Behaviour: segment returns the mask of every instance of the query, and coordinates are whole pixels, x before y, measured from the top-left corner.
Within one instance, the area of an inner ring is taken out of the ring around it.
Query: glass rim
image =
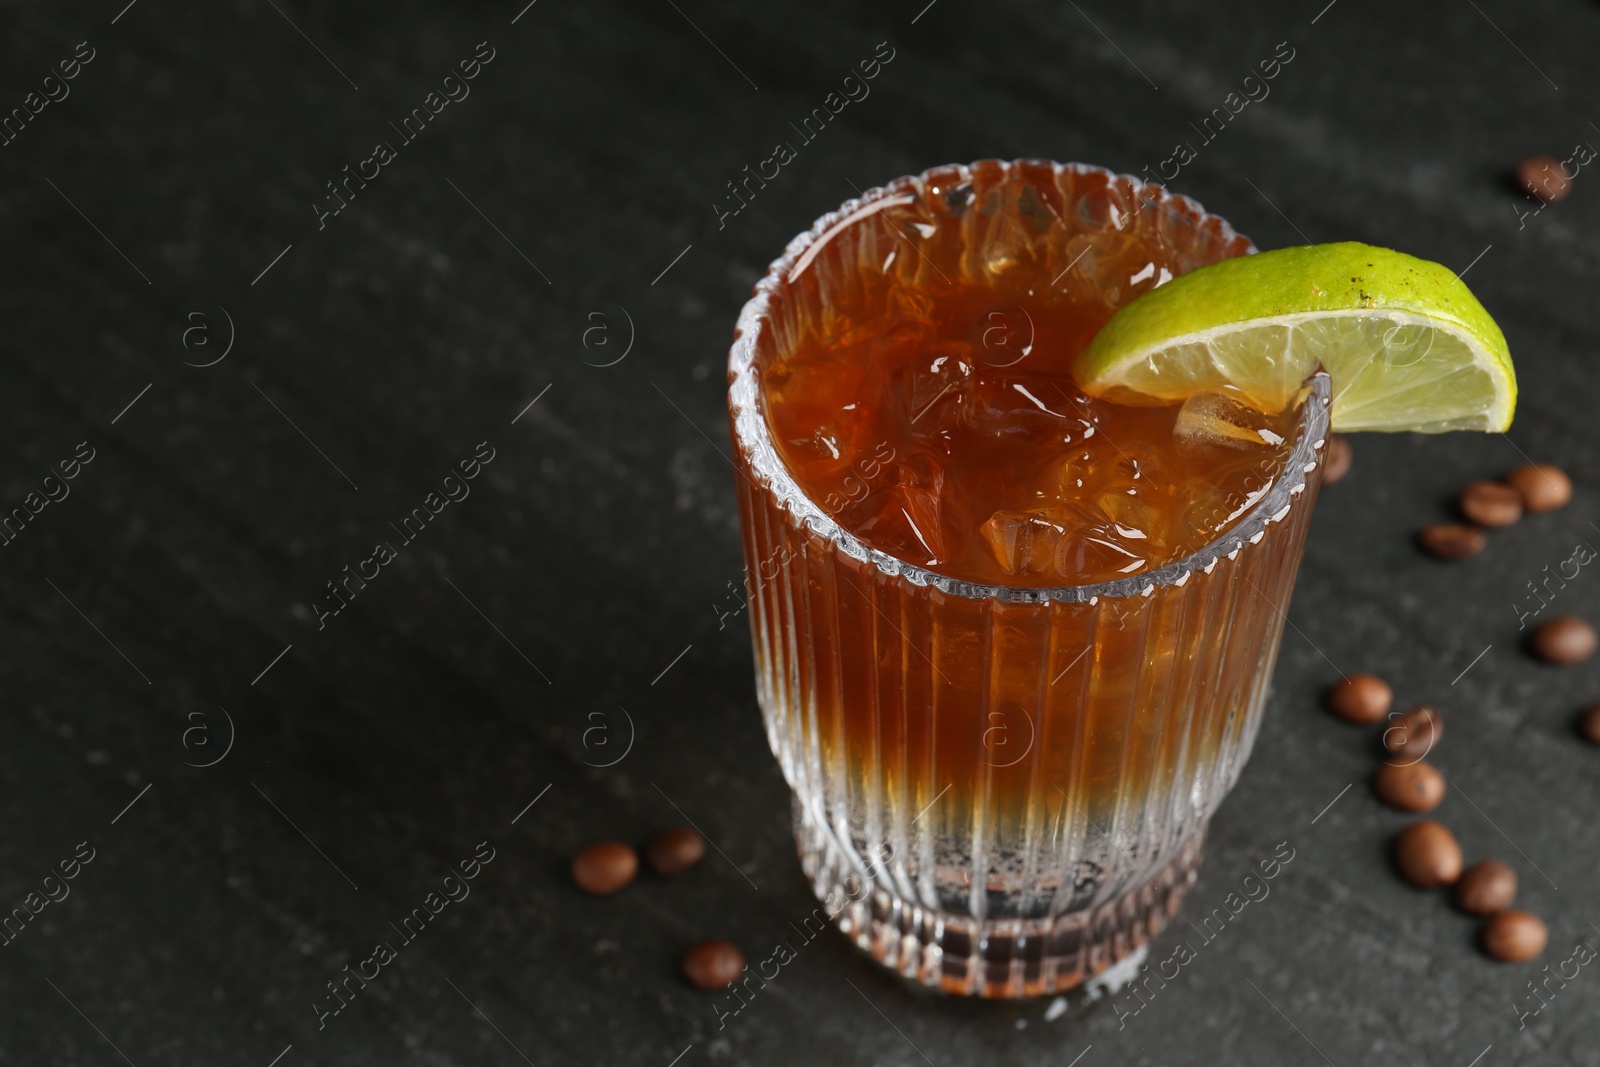
[[[868,190],[818,218],[809,229],[795,236],[758,282],[738,318],[728,360],[729,406],[735,446],[746,459],[745,475],[777,501],[797,525],[829,542],[848,556],[887,575],[967,599],[1025,603],[1083,603],[1150,595],[1161,586],[1182,586],[1197,572],[1210,572],[1223,557],[1234,558],[1248,546],[1262,541],[1268,527],[1286,518],[1296,497],[1303,495],[1319,463],[1330,432],[1331,381],[1321,369],[1308,378],[1289,453],[1266,493],[1234,524],[1208,544],[1182,558],[1143,573],[1108,581],[1043,588],[966,581],[901,559],[867,545],[826,513],[799,485],[777,451],[761,407],[754,361],[775,295],[808,267],[830,238],[850,224],[921,193],[931,177],[957,171],[968,181],[976,164],[950,164],[907,175]],[[1214,220],[1228,238],[1241,236],[1222,218],[1211,214],[1191,198],[1166,191],[1165,186],[1089,164],[1020,160],[1002,164],[1008,171],[1019,164],[1050,166],[1057,176],[1065,172],[1102,175],[1131,184],[1142,203],[1180,202],[1198,214],[1197,223]],[[1256,253],[1250,243],[1245,254]]]

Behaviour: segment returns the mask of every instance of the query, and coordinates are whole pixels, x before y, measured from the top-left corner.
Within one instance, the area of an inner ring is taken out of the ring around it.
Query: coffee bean
[[[1570,479],[1560,468],[1546,464],[1527,464],[1514,469],[1507,474],[1505,481],[1518,491],[1522,498],[1525,510],[1531,513],[1543,512],[1559,508],[1567,504],[1571,499],[1573,491]]]
[[[1565,665],[1585,660],[1593,654],[1600,643],[1600,637],[1589,623],[1580,617],[1568,615],[1556,617],[1538,626],[1532,633],[1529,640],[1530,648],[1537,657],[1549,663]]]
[[[1329,689],[1326,700],[1331,711],[1348,721],[1358,723],[1370,723],[1380,721],[1388,712],[1392,702],[1391,688],[1382,679],[1370,674],[1354,674],[1346,677]]]
[[[1512,525],[1520,519],[1523,511],[1523,498],[1518,490],[1508,485],[1490,481],[1475,481],[1464,487],[1458,499],[1458,507],[1462,515],[1470,521],[1484,527],[1502,527]]]
[[[713,991],[725,988],[738,979],[745,966],[743,954],[730,940],[712,939],[698,943],[687,951],[681,960],[681,974],[695,989]]]
[[[1405,764],[1386,764],[1373,777],[1373,789],[1379,799],[1390,806],[1409,812],[1422,812],[1431,810],[1439,804],[1445,792],[1446,784],[1443,775],[1424,760]]]
[[[1462,854],[1458,843],[1450,831],[1441,824],[1432,820],[1421,820],[1406,827],[1395,840],[1394,852],[1395,860],[1402,876],[1413,885],[1426,890],[1454,883],[1460,875],[1462,867]]]
[[[1486,540],[1483,531],[1475,526],[1451,523],[1442,523],[1425,526],[1418,534],[1418,542],[1424,550],[1441,559],[1450,560],[1464,559],[1478,554],[1485,548]]]
[[[1466,870],[1456,885],[1454,895],[1456,907],[1470,915],[1489,916],[1509,908],[1515,899],[1518,886],[1518,879],[1513,869],[1501,861],[1491,859],[1479,862]]]
[[[1431,752],[1442,737],[1443,721],[1436,709],[1426,705],[1418,705],[1395,717],[1382,736],[1382,743],[1388,752],[1401,758],[1401,762],[1422,758]]]
[[[1580,718],[1578,724],[1580,733],[1592,743],[1600,746],[1600,702],[1589,708]]]
[[[1545,923],[1536,916],[1526,911],[1512,909],[1502,911],[1488,919],[1482,930],[1481,941],[1484,950],[1493,958],[1507,962],[1524,962],[1537,956],[1546,948],[1548,933]]]
[[[689,827],[676,827],[659,833],[648,842],[645,848],[646,861],[656,873],[665,876],[674,876],[682,873],[699,862],[704,857],[706,849],[704,840],[698,832]]]
[[[583,849],[571,860],[571,875],[575,884],[586,892],[597,895],[606,895],[616,892],[631,882],[635,876],[638,866],[636,852],[629,845],[617,842],[598,842]]]
[[[1353,461],[1353,451],[1347,437],[1337,434],[1329,434],[1323,463],[1324,467],[1322,477],[1323,484],[1333,484],[1343,479],[1350,471]]]
[[[1525,159],[1517,168],[1515,174],[1516,184],[1527,194],[1547,203],[1563,200],[1569,194],[1572,181],[1564,172],[1561,161],[1551,156],[1540,155]]]

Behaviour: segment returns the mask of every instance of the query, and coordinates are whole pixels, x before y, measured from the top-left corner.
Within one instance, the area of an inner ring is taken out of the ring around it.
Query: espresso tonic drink
[[[742,314],[730,363],[730,398],[759,699],[772,746],[792,787],[800,859],[829,917],[874,958],[915,980],[953,992],[1012,998],[1069,989],[1135,953],[1170,919],[1194,878],[1207,821],[1237,777],[1255,735],[1308,522],[1328,420],[1328,378],[1315,374],[1286,405],[1268,411],[1225,389],[1162,405],[1134,396],[1088,397],[1073,378],[1073,359],[1121,305],[1193,268],[1254,251],[1248,241],[1188,199],[1094,167],[991,162],[941,168],[879,188],[820,220],[775,262]]]

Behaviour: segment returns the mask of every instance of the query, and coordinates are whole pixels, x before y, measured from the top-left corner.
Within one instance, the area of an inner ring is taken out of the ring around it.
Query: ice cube
[[[863,500],[853,506],[844,523],[870,545],[904,560],[926,566],[936,565],[947,558],[943,529],[943,507],[941,497],[945,479],[944,473],[928,456],[899,456],[890,470],[873,485]]]
[[[1151,541],[1142,531],[1127,526],[1124,533],[1093,504],[1082,501],[1066,501],[1038,508],[1000,510],[982,525],[981,532],[997,564],[1006,575],[1031,578],[1051,584],[1065,584],[1086,580],[1105,580],[1144,569],[1151,554]]]
[[[979,248],[983,268],[991,279],[999,279],[1013,272],[1019,273],[1032,269],[1031,239],[1019,217],[1010,211],[989,220]]]
[[[1102,433],[1075,443],[1064,457],[1056,460],[1039,482],[1041,494],[1051,496],[1057,504],[1081,507],[1083,524],[1092,527],[1121,544],[1138,547],[1140,555],[1169,545],[1168,515],[1174,498],[1172,477],[1159,457],[1149,455],[1131,456]]]
[[[1112,525],[1084,528],[1073,536],[1063,539],[1057,550],[1055,564],[1056,571],[1063,582],[1096,581],[1136,573],[1147,566],[1150,549],[1146,541],[1123,537]]]
[[[1282,419],[1270,416],[1229,396],[1215,393],[1201,393],[1188,397],[1180,408],[1174,426],[1174,437],[1180,444],[1188,446],[1214,446],[1235,449],[1277,449],[1285,444],[1285,427]]]
[[[1078,407],[1071,397],[1045,378],[980,374],[974,378],[965,398],[962,414],[967,427],[989,436],[1047,433],[1062,435],[1064,440],[1076,439],[1092,427],[1078,418]]]
[[[1183,536],[1199,544],[1213,539],[1238,521],[1267,495],[1282,470],[1279,452],[1259,456],[1245,455],[1231,464],[1216,464],[1202,477],[1191,478],[1176,489],[1177,508],[1182,514],[1177,528]]]
[[[1168,537],[1162,518],[1162,513],[1155,500],[1161,494],[1159,490],[1135,486],[1127,488],[1118,487],[1102,493],[1095,501],[1119,542],[1126,546],[1135,541],[1147,552],[1152,548],[1163,548]]]
[[[878,389],[858,368],[843,360],[789,360],[765,372],[766,401],[770,408],[769,422],[799,461],[818,464],[819,471],[847,468],[856,461],[859,450],[869,449],[883,436],[877,425],[877,410],[881,405]]]
[[[1111,230],[1079,234],[1072,242],[1081,246],[1070,251],[1075,266],[1084,278],[1088,279],[1105,303],[1114,309],[1119,308],[1141,293],[1154,287],[1165,260],[1152,242],[1133,234]],[[1152,263],[1149,276],[1141,276],[1141,272]]]
[[[902,410],[914,432],[929,432],[943,422],[941,415],[946,411],[958,408],[973,372],[973,360],[971,346],[962,341],[948,340],[932,344],[905,369],[900,387]]]
[[[941,518],[941,505],[937,492],[923,488],[898,485],[872,497],[872,512],[855,526],[857,532],[867,543],[900,559],[926,566],[936,565],[946,558]]]
[[[1008,509],[995,512],[981,527],[982,535],[1000,569],[1010,576],[1041,576],[1053,573],[1056,551],[1069,530],[1064,521],[1043,510],[1021,510]]]
[[[808,462],[815,464],[814,470],[819,474],[840,473],[858,469],[884,444],[885,434],[874,401],[860,400],[837,407],[815,423],[809,435],[803,440],[787,439],[790,446]]]

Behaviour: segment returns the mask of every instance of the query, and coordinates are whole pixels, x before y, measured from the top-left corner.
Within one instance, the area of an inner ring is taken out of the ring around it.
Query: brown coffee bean
[[[1443,721],[1436,709],[1426,705],[1418,705],[1394,718],[1382,736],[1382,743],[1388,752],[1400,758],[1401,763],[1425,757],[1434,749],[1442,737]]]
[[[1350,471],[1353,461],[1353,451],[1347,437],[1337,434],[1330,434],[1328,440],[1323,462],[1324,466],[1322,477],[1323,484],[1333,484],[1343,479]]]
[[[1459,878],[1462,868],[1462,854],[1458,843],[1450,831],[1441,824],[1432,820],[1421,820],[1406,827],[1395,840],[1394,857],[1401,874],[1410,883],[1420,888],[1431,889],[1454,883]]]
[[[1523,499],[1521,493],[1511,486],[1491,481],[1475,481],[1464,487],[1458,498],[1458,507],[1462,515],[1470,521],[1484,527],[1502,527],[1512,525],[1520,519],[1523,511]]]
[[[1456,907],[1465,913],[1480,916],[1489,916],[1508,909],[1514,901],[1518,887],[1518,879],[1513,869],[1503,862],[1491,859],[1482,861],[1467,869],[1456,884],[1454,895]]]
[[[1593,744],[1600,745],[1600,702],[1589,708],[1580,718],[1578,724],[1580,733]]]
[[[1492,958],[1507,962],[1522,962],[1535,958],[1544,950],[1549,939],[1546,924],[1536,916],[1526,911],[1512,909],[1502,911],[1488,919],[1482,930],[1481,942],[1484,949]]]
[[[1561,161],[1551,156],[1540,155],[1525,159],[1517,168],[1515,174],[1516,184],[1527,194],[1547,203],[1563,200],[1569,194],[1572,180],[1565,172]]]
[[[1562,507],[1570,501],[1573,494],[1572,484],[1568,476],[1559,468],[1546,464],[1527,464],[1514,469],[1507,474],[1505,481],[1518,491],[1522,498],[1525,510],[1530,513],[1544,512]]]
[[[645,848],[646,861],[656,873],[665,876],[674,876],[682,873],[699,862],[704,857],[706,849],[704,840],[698,832],[689,827],[676,827],[659,833],[648,842]]]
[[[744,958],[739,948],[730,941],[719,939],[712,939],[698,943],[687,951],[681,960],[681,974],[695,989],[713,991],[725,988],[738,979],[745,966]]]
[[[631,882],[635,876],[638,866],[637,856],[633,848],[626,844],[607,841],[589,845],[572,858],[571,875],[575,884],[586,892],[597,895],[606,895],[616,892]]]
[[[1381,801],[1398,809],[1411,812],[1422,812],[1431,810],[1439,804],[1445,792],[1446,784],[1443,775],[1435,768],[1423,760],[1405,764],[1387,764],[1380,768],[1373,778],[1373,790]]]
[[[1418,534],[1418,542],[1424,550],[1441,559],[1456,560],[1468,558],[1482,552],[1487,541],[1482,530],[1472,525],[1449,523],[1439,523],[1424,527]]]
[[[1380,721],[1388,712],[1392,702],[1391,688],[1382,679],[1370,674],[1355,674],[1346,677],[1329,689],[1326,699],[1330,710],[1348,721],[1358,723],[1370,723]]]
[[[1530,648],[1537,657],[1549,663],[1565,665],[1576,663],[1589,658],[1600,644],[1600,636],[1586,620],[1576,616],[1558,616],[1538,626],[1532,633],[1529,640]]]

